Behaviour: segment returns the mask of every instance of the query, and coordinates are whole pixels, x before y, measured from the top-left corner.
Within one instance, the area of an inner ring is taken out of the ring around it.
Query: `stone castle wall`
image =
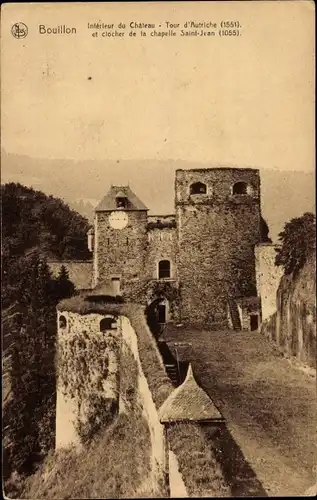
[[[176,217],[178,241],[177,268],[179,281],[181,285],[182,319],[194,323],[211,323],[215,315],[222,315],[223,319],[227,317],[226,299],[228,294],[244,295],[243,282],[251,284],[256,289],[254,246],[260,242],[260,186],[259,171],[251,169],[219,169],[203,170],[198,169],[188,171],[176,170],[175,191]],[[207,184],[207,194],[190,195],[189,188],[193,182],[202,182]],[[246,182],[248,186],[248,194],[232,194],[232,187],[237,182]]]
[[[144,455],[148,471],[139,491],[164,491],[167,485],[164,480],[169,479],[170,496],[181,497],[190,496],[189,487],[201,497],[202,490],[209,494],[212,480],[203,486],[201,482],[201,470],[198,466],[188,482],[185,474],[184,453],[177,449],[178,438],[174,439],[165,432],[159,417],[159,409],[164,401],[173,391],[172,385],[168,380],[160,353],[147,326],[137,314],[142,314],[141,308],[137,313],[130,310],[131,320],[123,312],[116,319],[116,335],[120,342],[120,353],[114,352],[114,358],[120,362],[116,367],[116,373],[119,373],[119,382],[115,389],[119,386],[118,396],[119,404],[119,419],[122,412],[134,419],[142,419],[147,424],[145,432],[140,438],[146,440],[146,449]],[[90,339],[92,344],[96,344],[96,338],[100,338],[100,345],[105,347],[103,334],[99,332],[100,321],[106,317],[104,315],[91,313],[83,315],[66,311],[64,304],[58,312],[59,324],[62,316],[68,323],[59,329],[59,341],[62,345],[74,336],[82,333],[81,340]],[[57,448],[67,448],[73,445],[82,446],[75,424],[77,419],[78,411],[76,398],[65,398],[58,382],[56,423],[57,439]],[[185,425],[181,434],[185,439],[186,454],[190,453],[191,447],[195,448],[195,453],[203,454],[205,460],[210,460],[207,442],[203,445],[191,445],[188,439],[198,438],[194,427],[193,432]],[[83,351],[77,351],[77,357],[82,364],[82,353],[86,360],[91,361],[89,343],[84,342]],[[211,473],[218,485],[217,460],[211,457]],[[94,363],[90,366],[96,380],[100,374],[100,366]],[[89,385],[85,394],[87,400],[91,392],[95,399],[96,390]],[[104,412],[104,407],[98,403],[99,414]],[[81,373],[86,377],[86,369],[83,363]],[[71,370],[66,370],[71,380],[72,376]],[[66,358],[73,354],[68,349]],[[107,385],[108,376],[104,379]],[[223,494],[222,486],[219,491]],[[103,427],[108,424],[103,422]]]
[[[176,255],[177,245],[177,239],[176,229],[171,229],[167,228],[161,229],[154,228],[149,230],[148,231],[147,263],[148,275],[151,279],[158,279],[158,263],[162,260],[169,260],[171,264],[171,279],[177,279]]]
[[[150,480],[153,486],[159,481],[163,479],[163,473],[166,467],[165,458],[165,446],[164,427],[160,422],[157,409],[155,404],[140,362],[138,340],[135,332],[131,325],[128,317],[120,316],[120,329],[123,341],[122,348],[129,348],[133,355],[138,365],[138,373],[137,390],[142,408],[143,415],[148,423],[151,437],[151,443],[152,447],[151,454],[151,476]]]
[[[119,359],[115,350],[110,345],[109,332],[100,332],[100,323],[106,316],[95,314],[81,315],[66,311],[58,311],[58,360],[56,402],[56,448],[68,448],[74,445],[80,447],[81,443],[77,428],[78,418],[84,418],[83,412],[87,406],[90,393],[95,397],[100,397],[101,401],[108,399],[119,402],[119,383],[118,379],[119,367]],[[103,358],[107,360],[107,376],[102,376],[101,369]],[[97,356],[94,356],[94,349]]]
[[[176,252],[177,248],[176,239],[175,219],[174,215],[166,216],[152,216],[147,218],[145,211],[128,211],[129,222],[126,228],[119,230],[115,230],[109,226],[108,218],[110,212],[97,212],[95,223],[95,239],[94,256],[95,282],[101,282],[105,279],[109,280],[113,277],[120,277],[120,288],[124,297],[147,306],[153,296],[152,292],[155,288],[155,283],[159,278],[158,270],[160,260],[170,260],[170,277],[161,281],[177,281]]]
[[[256,280],[257,294],[261,299],[261,318],[262,322],[271,316],[277,310],[276,298],[276,294],[283,274],[283,270],[282,266],[276,266],[275,263],[276,249],[278,245],[263,243],[255,247],[256,275]]]
[[[314,255],[306,263],[295,278],[291,275],[282,277],[277,290],[276,299],[276,308],[275,312],[265,319],[261,327],[261,332],[271,340],[275,342],[286,355],[296,357],[299,361],[316,369],[316,272]]]
[[[138,399],[142,409],[142,413],[148,425],[151,439],[151,474],[147,479],[148,485],[153,486],[163,479],[166,463],[164,427],[159,420],[158,412],[141,365],[137,336],[127,317],[121,315],[117,320],[117,329],[115,334],[120,340],[120,355],[115,351],[108,350],[104,353],[109,357],[110,363],[108,375],[103,379],[102,390],[105,397],[118,400],[118,411],[124,411],[125,405],[120,393],[120,359],[124,350],[128,348],[137,363],[138,369],[137,387],[133,388],[138,393]],[[82,444],[77,428],[78,416],[80,412],[78,406],[78,398],[72,396],[65,388],[65,384],[58,380],[57,388],[56,415],[56,449],[65,449],[74,446],[81,448]],[[100,332],[100,321],[108,316],[97,314],[82,315],[66,311],[58,311],[58,338],[59,350],[63,349],[65,358],[75,355],[69,350],[69,341],[71,342],[76,334],[84,338],[83,333],[87,334],[92,343],[99,338],[100,345],[106,334]],[[100,374],[100,365],[91,363],[88,369],[92,371],[96,380]],[[82,345],[82,350],[77,352],[78,359],[82,355],[87,358],[87,346]],[[61,317],[66,319],[66,327],[60,328]],[[85,407],[88,401],[84,397],[80,404]],[[96,389],[91,387],[94,398],[96,395]],[[85,369],[82,365],[82,375],[85,376]],[[69,381],[74,374],[69,373]],[[76,374],[79,381],[81,374]],[[173,469],[173,474],[178,472]]]

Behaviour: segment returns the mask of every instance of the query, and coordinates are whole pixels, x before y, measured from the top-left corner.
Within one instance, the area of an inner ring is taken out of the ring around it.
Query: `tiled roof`
[[[98,296],[102,295],[109,296],[115,296],[112,283],[108,278],[108,280],[104,280],[89,292],[89,296]]]
[[[105,211],[111,211],[117,209],[116,197],[118,196],[127,198],[127,207],[123,210],[149,210],[143,203],[133,192],[129,186],[112,186],[106,195],[96,207],[95,210],[96,212]]]
[[[187,421],[198,422],[208,421],[219,422],[223,422],[224,418],[211,399],[207,394],[197,383],[194,377],[191,365],[189,365],[188,372],[185,381],[178,387],[174,390],[160,408],[159,415],[161,423],[167,423]]]

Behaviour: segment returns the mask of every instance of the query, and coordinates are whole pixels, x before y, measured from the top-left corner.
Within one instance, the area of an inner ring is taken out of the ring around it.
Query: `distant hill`
[[[97,200],[93,202],[89,200],[70,200],[68,203],[71,209],[77,212],[83,216],[91,223],[93,223],[94,215],[94,209],[98,202]]]
[[[92,220],[94,200],[98,201],[102,198],[112,184],[129,184],[136,193],[149,208],[149,214],[166,214],[174,211],[174,181],[176,169],[201,168],[215,167],[224,165],[205,164],[175,160],[166,161],[154,160],[94,160],[78,162],[68,159],[42,159],[10,154],[2,152],[2,176],[3,182],[10,181],[20,182],[61,198],[88,219]],[[277,241],[278,234],[282,229],[285,222],[308,211],[315,212],[314,172],[307,173],[299,171],[291,172],[286,172],[275,169],[260,169],[261,179],[262,213],[270,228],[270,235],[273,241]],[[250,167],[250,165],[229,165],[233,167]],[[253,168],[260,168],[254,164]]]

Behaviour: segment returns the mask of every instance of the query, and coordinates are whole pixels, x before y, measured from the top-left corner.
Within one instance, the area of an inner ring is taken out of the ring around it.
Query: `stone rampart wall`
[[[285,354],[296,357],[299,361],[316,369],[316,284],[315,263],[313,257],[304,267],[296,278],[292,276],[283,276],[277,291],[276,300],[277,308],[275,312],[262,323],[261,331],[266,336],[277,344]]]

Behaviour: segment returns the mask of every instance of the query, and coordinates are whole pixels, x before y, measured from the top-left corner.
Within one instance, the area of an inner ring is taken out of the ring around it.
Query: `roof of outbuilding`
[[[149,210],[138,197],[134,193],[129,186],[111,186],[109,191],[96,207],[95,210],[96,212],[105,211],[111,211],[117,209],[116,198],[121,197],[127,198],[127,205],[124,210]]]
[[[92,289],[89,291],[88,295],[89,297],[100,296],[110,296],[115,297],[116,295],[114,292],[114,290],[112,282],[110,279],[105,279]]]
[[[197,383],[194,377],[191,365],[190,364],[185,381],[170,394],[159,410],[159,415],[161,423],[185,422],[185,421],[200,422],[206,421],[223,422],[224,418],[209,396],[207,394]]]

